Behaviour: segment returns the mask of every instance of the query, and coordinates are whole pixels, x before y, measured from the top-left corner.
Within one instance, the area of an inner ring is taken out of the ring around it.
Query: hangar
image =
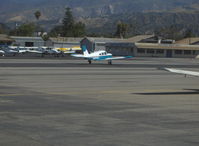
[[[11,36],[10,38],[16,41],[13,43],[11,44],[15,46],[30,47],[38,47],[45,46],[45,41],[40,37],[30,37],[16,36]]]
[[[85,38],[81,40],[80,44],[82,45],[80,46],[86,46],[89,52],[92,52],[100,50],[106,50],[106,51],[111,53],[115,56],[131,55],[135,55],[134,54],[135,45],[134,42],[140,41],[140,40],[152,37],[154,35],[140,35],[135,37],[127,39],[112,38],[94,37],[85,37]]]
[[[135,42],[136,42],[149,38],[153,37],[153,35],[140,35],[128,39],[110,38],[103,38],[101,37],[97,38],[91,37],[86,37],[80,41],[81,45],[82,46],[86,46],[89,52],[93,52],[99,50],[106,50],[106,51],[111,53],[115,56],[122,56],[127,55],[127,56],[131,55],[135,56],[136,49]]]
[[[46,46],[50,48],[69,48],[76,47],[80,47],[80,42],[83,38],[66,37],[50,37],[46,42]]]

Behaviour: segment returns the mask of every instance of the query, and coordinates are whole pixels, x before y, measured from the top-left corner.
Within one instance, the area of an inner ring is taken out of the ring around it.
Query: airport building
[[[141,57],[165,57],[186,58],[195,58],[198,54],[199,56],[199,38],[189,38],[178,41],[173,40],[169,39],[163,39],[157,38],[153,35],[140,35],[128,39],[124,39],[104,38],[91,38],[87,37],[82,40],[81,42],[81,46],[83,45],[87,46],[88,49],[90,53],[91,52],[99,50],[106,50],[106,51],[111,53],[115,56],[132,55],[132,56]]]
[[[81,38],[63,37],[51,38],[50,37],[48,41],[44,41],[41,37],[23,37],[13,36],[9,37],[5,35],[0,35],[0,45],[10,45],[28,47],[38,47],[45,46],[51,48],[72,48],[77,47],[79,50],[81,46],[85,45],[90,53],[91,52],[101,50],[105,50],[111,53],[115,56],[129,56],[129,55],[137,57],[165,57],[188,58],[193,58],[199,55],[199,38],[188,38],[177,41],[168,39],[164,39],[158,38],[153,35],[139,35],[131,38],[125,39],[111,38],[89,37]]]
[[[108,38],[96,38],[88,37],[84,38],[81,42],[81,46],[86,46],[89,52],[93,52],[99,50],[105,50],[110,53],[111,53],[115,56],[131,55],[135,56],[136,49],[135,42],[139,42],[139,41],[153,37],[153,35],[138,35],[140,36],[136,36],[128,39]]]
[[[52,37],[47,41],[46,42],[46,46],[50,48],[67,48],[80,47],[80,41],[84,38],[80,38],[66,37]]]
[[[115,56],[134,56],[135,53],[134,52],[136,48],[135,44],[133,43],[121,42],[115,43],[117,42],[110,42],[112,43],[107,43],[106,46],[106,51],[114,55]]]
[[[11,36],[12,39],[16,41],[11,44],[15,46],[30,47],[38,47],[45,46],[45,41],[40,37],[23,37],[15,36]]]
[[[137,48],[135,52],[136,56],[149,57],[166,57],[171,58],[169,57],[182,58],[195,58],[199,53],[199,38],[186,38],[178,41],[170,40],[157,40],[159,41],[155,43],[143,42],[144,41],[136,42],[135,44],[136,48]]]
[[[111,53],[115,56],[136,56],[137,54],[136,55],[137,45],[136,47],[135,42],[146,41],[151,41],[154,36],[155,35],[140,35],[126,39],[119,39],[119,41],[117,42],[112,42],[106,43],[106,51]]]
[[[135,56],[144,57],[165,57],[172,58],[170,57],[181,58],[192,58],[196,57],[199,53],[199,45],[193,45],[175,44],[163,44],[141,43],[135,43],[136,48],[135,51]]]

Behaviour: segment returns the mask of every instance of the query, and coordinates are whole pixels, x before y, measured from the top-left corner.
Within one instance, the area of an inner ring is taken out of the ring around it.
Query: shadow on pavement
[[[140,93],[133,93],[131,94],[145,95],[190,95],[199,94],[199,89],[182,89],[186,91],[171,92],[154,92]]]

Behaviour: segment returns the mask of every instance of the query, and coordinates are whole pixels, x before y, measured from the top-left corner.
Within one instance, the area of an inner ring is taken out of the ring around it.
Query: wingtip
[[[173,68],[164,68],[164,70],[171,72],[171,69]]]
[[[170,71],[171,68],[163,67],[159,67],[156,69],[161,70]]]

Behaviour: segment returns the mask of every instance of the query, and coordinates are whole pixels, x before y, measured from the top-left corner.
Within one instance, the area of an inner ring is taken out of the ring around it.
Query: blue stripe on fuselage
[[[90,59],[90,60],[94,60],[98,61],[107,59],[108,58],[112,58],[112,55],[107,55],[109,56],[102,56],[91,58]]]

